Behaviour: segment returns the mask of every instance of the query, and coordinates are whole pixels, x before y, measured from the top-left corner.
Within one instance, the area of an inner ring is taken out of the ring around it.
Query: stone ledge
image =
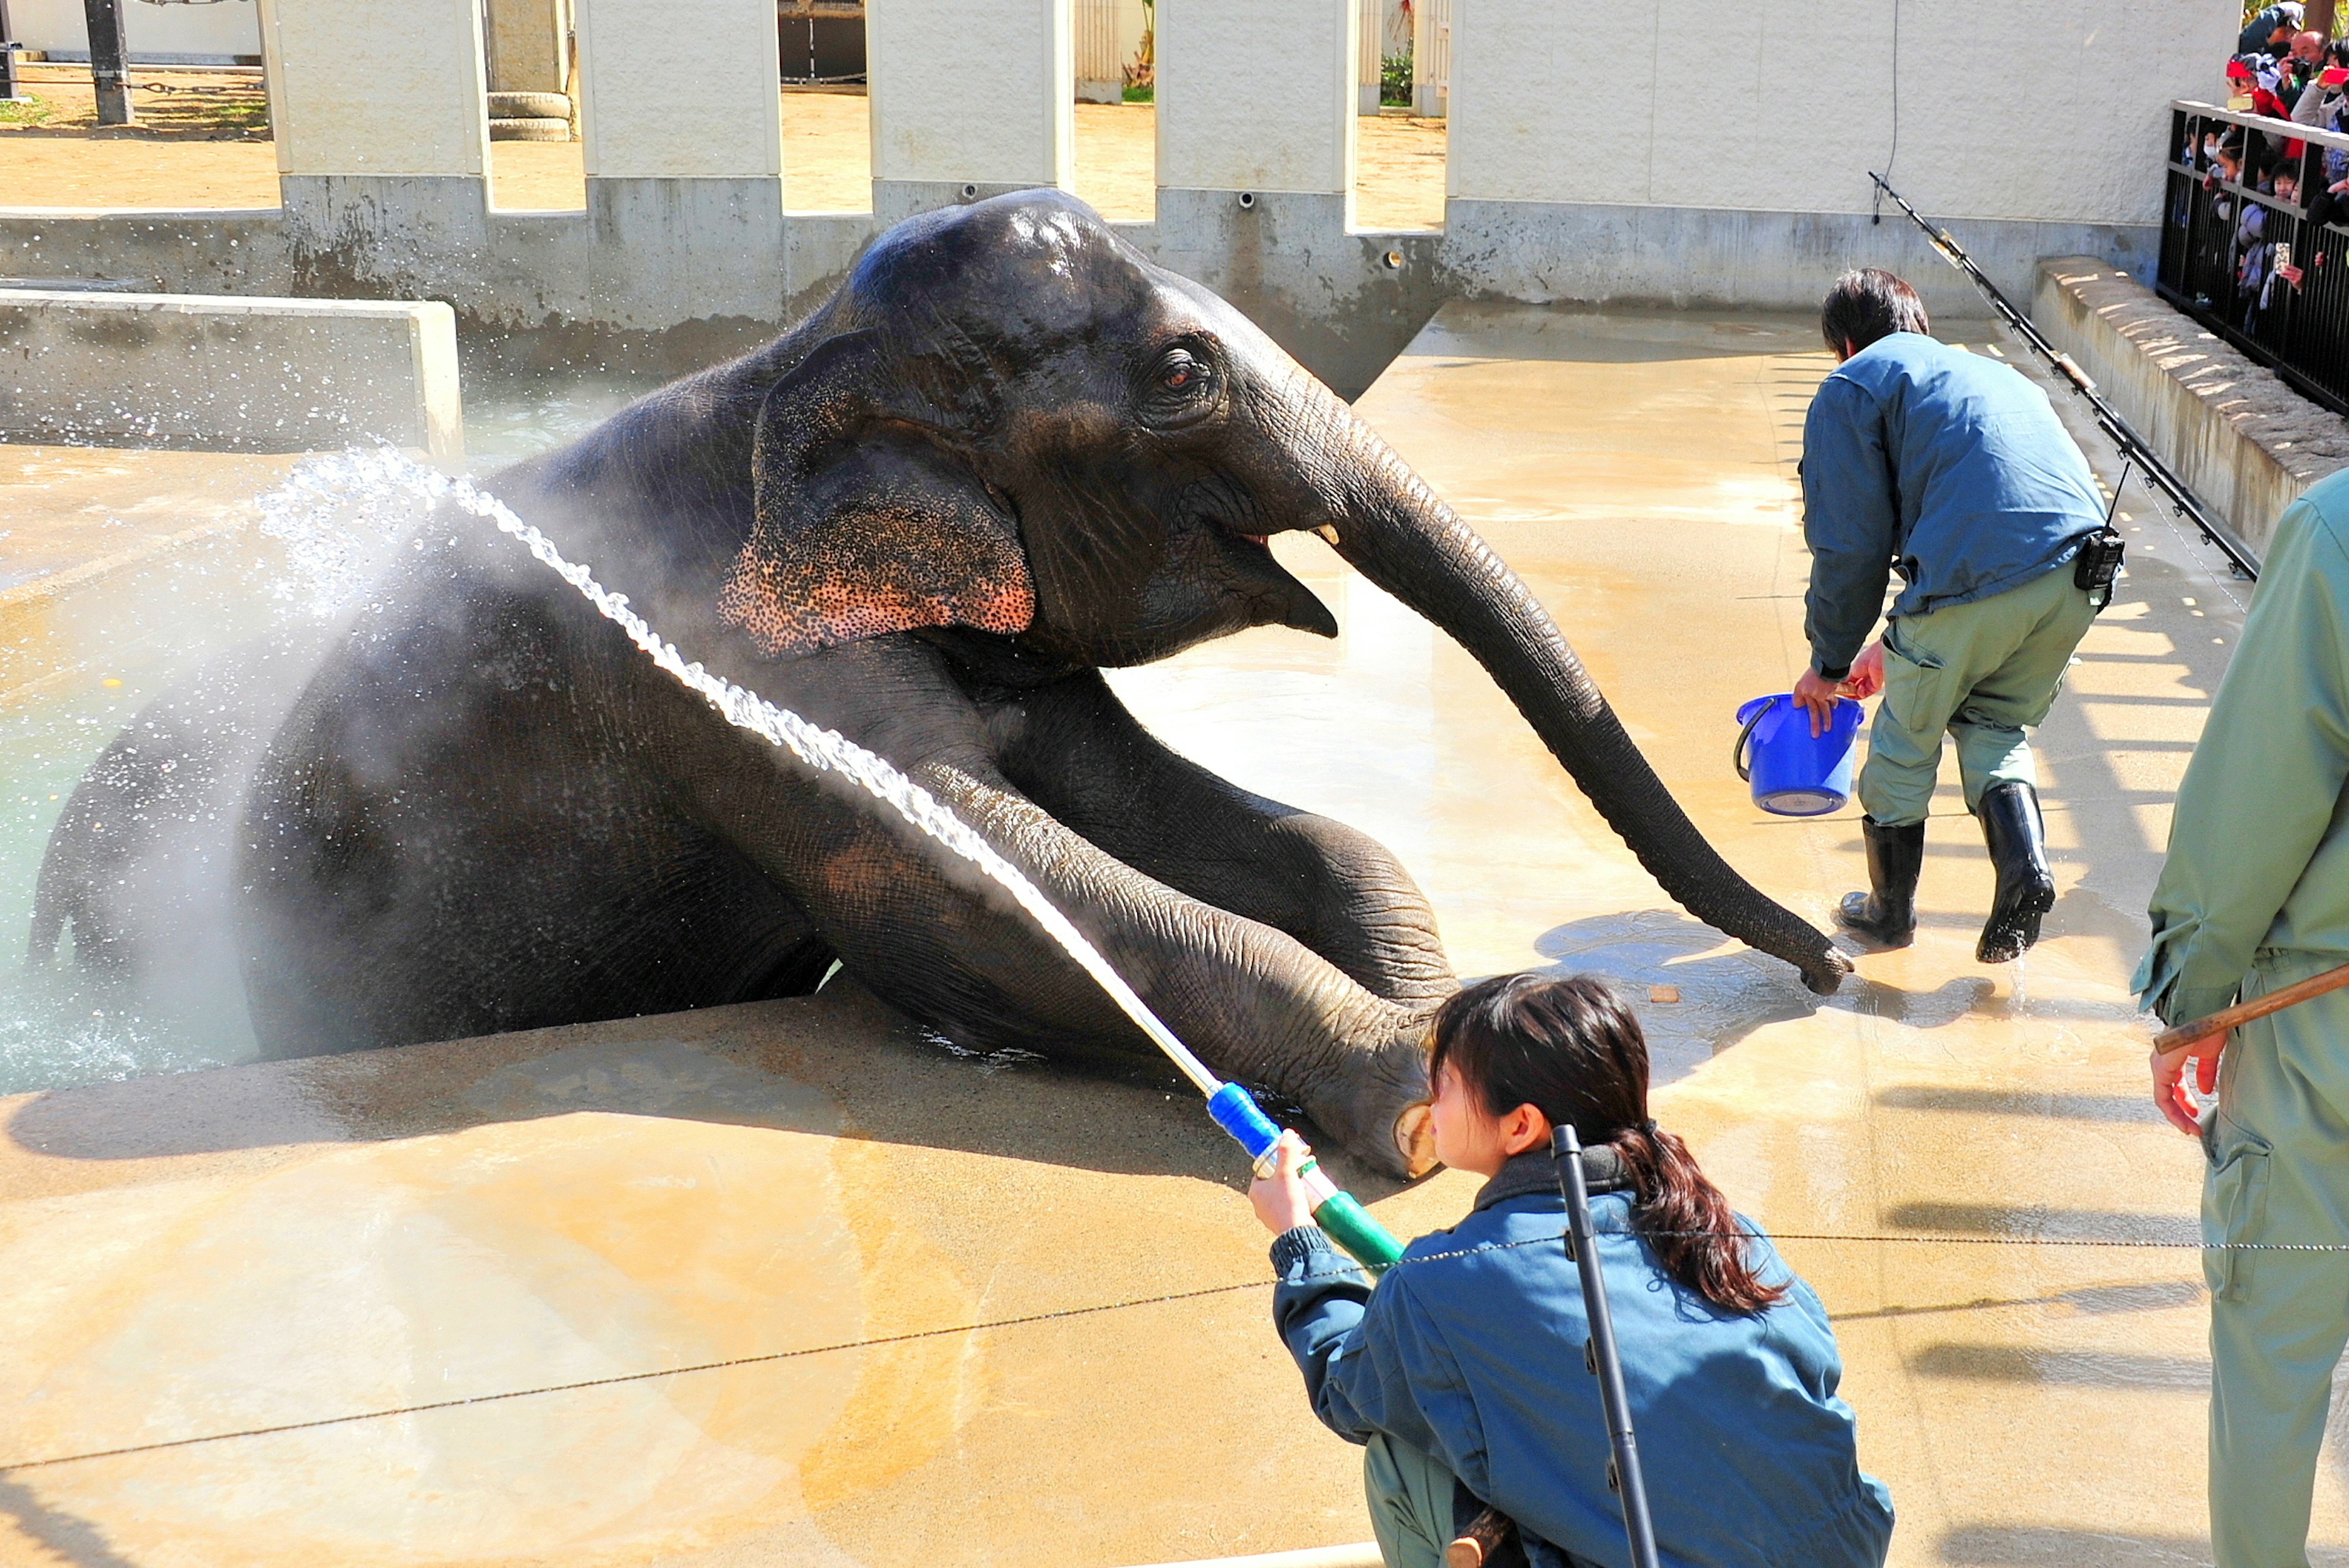
[[[2276,520],[2292,500],[2319,479],[2349,465],[2349,422],[2316,405],[2130,276],[2096,258],[2074,255],[2042,261],[2032,308],[2036,320],[2097,384],[2099,389],[2255,552],[2263,552]]]

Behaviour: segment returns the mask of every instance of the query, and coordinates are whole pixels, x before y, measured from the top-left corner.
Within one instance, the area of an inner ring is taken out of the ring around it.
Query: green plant
[[[1154,84],[1144,83],[1140,85],[1126,85],[1122,91],[1122,101],[1128,103],[1154,104]]]
[[[54,107],[36,96],[27,95],[16,101],[0,101],[0,124],[36,125],[46,123],[55,113]]]
[[[1413,91],[1413,57],[1410,52],[1382,57],[1380,87],[1380,100],[1382,105],[1412,105]]]

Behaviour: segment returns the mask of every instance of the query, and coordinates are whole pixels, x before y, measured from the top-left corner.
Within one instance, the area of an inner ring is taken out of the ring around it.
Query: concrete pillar
[[[487,42],[489,87],[495,92],[569,92],[568,60],[569,6],[565,0],[487,0]]]
[[[1358,114],[1373,117],[1379,113],[1383,38],[1383,14],[1388,0],[1361,0],[1361,14],[1357,26],[1359,40]]]
[[[1417,0],[1412,18],[1413,65],[1413,108],[1420,116],[1433,118],[1447,118],[1453,51],[1453,0]]]
[[[1158,0],[1156,254],[1160,263],[1219,291],[1299,360],[1319,366],[1342,392],[1360,392],[1376,371],[1349,355],[1340,322],[1351,313],[1403,315],[1402,294],[1413,280],[1426,275],[1384,261],[1386,242],[1351,233],[1361,6],[1357,0]]]
[[[772,318],[781,310],[783,197],[777,10],[773,0],[578,0],[579,83],[588,208],[595,229],[590,297],[660,315],[647,295],[686,302],[688,316]]]
[[[259,0],[262,39],[286,224],[301,294],[403,297],[447,294],[446,257],[487,250],[486,94],[481,13],[476,0]]]
[[[1359,0],[1292,0],[1276,6],[1258,0],[1159,0],[1157,166],[1163,229],[1168,191],[1344,197],[1350,213],[1361,15]]]
[[[1073,80],[1071,0],[869,0],[866,15],[874,214],[884,225],[917,211],[1019,189],[1070,186],[1073,167]]]
[[[127,125],[135,123],[135,114],[130,103],[127,80],[128,42],[121,0],[86,0],[85,10],[98,121],[102,125]]]

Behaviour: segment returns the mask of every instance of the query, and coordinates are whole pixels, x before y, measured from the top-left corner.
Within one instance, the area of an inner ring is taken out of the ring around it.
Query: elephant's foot
[[[1414,1179],[1433,1170],[1438,1162],[1435,1150],[1433,1111],[1430,1104],[1420,1102],[1408,1107],[1397,1117],[1393,1128],[1393,1141],[1403,1162],[1403,1174]]]
[[[1298,1098],[1315,1120],[1352,1153],[1387,1173],[1407,1179],[1423,1177],[1437,1166],[1425,1052],[1428,1015],[1418,1012],[1390,1022],[1387,1039],[1376,1047],[1340,1047],[1330,1078]]]

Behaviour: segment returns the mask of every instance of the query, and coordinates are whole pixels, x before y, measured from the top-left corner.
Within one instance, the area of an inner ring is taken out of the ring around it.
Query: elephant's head
[[[1237,311],[1198,284],[1152,265],[1076,199],[1034,191],[932,214],[898,225],[877,241],[809,334],[817,344],[766,393],[755,444],[756,525],[724,588],[722,613],[771,656],[910,628],[962,626],[1003,636],[1045,664],[1140,664],[1239,627],[1277,623],[1330,636],[1335,620],[1266,548],[1273,532],[1314,530],[1369,579],[1440,626],[1482,663],[1649,871],[1699,919],[1797,966],[1813,990],[1831,993],[1850,965],[1819,931],[1752,888],[1701,837],[1647,763],[1550,618],[1522,583],[1379,437]]]

